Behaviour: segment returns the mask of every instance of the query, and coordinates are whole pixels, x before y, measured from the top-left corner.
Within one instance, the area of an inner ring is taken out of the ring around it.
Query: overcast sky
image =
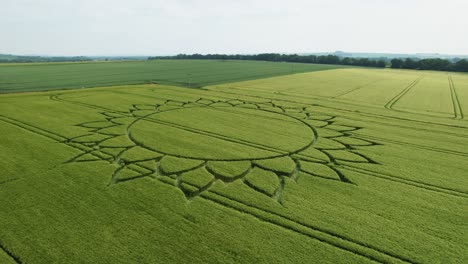
[[[156,55],[186,53],[249,53],[272,52],[298,53],[309,52],[324,52],[340,50],[355,52],[416,53],[468,54],[468,0],[287,0],[281,1],[269,0],[72,0],[0,0],[0,53],[63,55]]]

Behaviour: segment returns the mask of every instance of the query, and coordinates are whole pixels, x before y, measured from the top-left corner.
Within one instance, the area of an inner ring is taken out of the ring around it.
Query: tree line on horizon
[[[308,63],[321,64],[350,65],[354,66],[375,67],[382,68],[386,67],[386,62],[382,59],[356,58],[346,57],[343,58],[335,55],[305,55],[289,54],[267,53],[261,53],[263,54],[247,55],[242,55],[238,54],[234,55],[220,54],[208,54],[204,55],[200,54],[180,54],[173,56],[163,56],[149,57],[148,60],[165,59],[191,59],[214,60],[250,60],[259,61],[282,62]]]
[[[381,68],[390,67],[396,69],[432,70],[437,71],[445,71],[468,72],[468,61],[464,59],[452,61],[445,59],[436,58],[418,59],[414,59],[410,58],[402,59],[397,58],[393,59],[385,58],[365,58],[343,57],[332,55],[305,55],[289,54],[267,53],[262,54],[248,55],[242,55],[238,54],[234,55],[220,54],[180,54],[173,56],[161,56],[149,57],[148,60],[167,59],[189,59],[212,60],[250,60],[259,61],[282,62],[308,63],[321,64],[326,64],[343,65],[369,67]]]
[[[45,62],[43,63],[52,62],[79,62],[92,61],[92,59],[83,56],[67,57],[57,57],[35,56],[25,56],[5,55],[1,55],[0,53],[0,63],[26,63]]]
[[[417,59],[407,58],[405,59],[393,59],[389,62],[391,62],[391,68],[398,69],[406,69],[423,70],[446,71],[464,72],[468,72],[468,61],[465,59],[458,60],[455,62],[445,59],[436,58],[422,59]]]

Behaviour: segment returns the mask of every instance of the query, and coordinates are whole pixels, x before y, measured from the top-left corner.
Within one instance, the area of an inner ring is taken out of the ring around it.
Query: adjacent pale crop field
[[[468,263],[468,150],[468,124],[464,117],[468,101],[468,76],[463,74],[361,69],[319,71],[231,83],[218,84],[195,89],[155,84],[119,86],[79,90],[0,95],[0,263],[360,263]]]

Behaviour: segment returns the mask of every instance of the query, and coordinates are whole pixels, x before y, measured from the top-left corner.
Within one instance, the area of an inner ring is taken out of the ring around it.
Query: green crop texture
[[[245,62],[169,62],[155,61],[153,65],[181,63],[200,71],[191,77],[199,84],[217,83],[198,90],[158,84],[126,85],[107,87],[0,95],[0,263],[447,263],[468,263],[468,123],[464,115],[468,110],[468,74],[349,68],[318,71],[236,82],[222,83],[238,78],[243,80],[260,76],[251,69],[257,65],[288,65]],[[41,66],[15,66],[19,70],[0,71],[3,80],[16,80],[12,90],[34,90],[63,88],[79,79],[91,82],[85,75],[72,75],[70,68],[101,64],[45,65],[64,69],[62,77],[53,80],[41,75]],[[217,67],[224,63],[244,73],[225,72],[222,78],[216,75]],[[171,82],[186,82],[185,75],[174,74]],[[21,67],[39,69],[35,77]],[[143,64],[131,62],[125,67]]]
[[[0,93],[5,93],[80,88],[128,84],[157,83],[188,87],[198,87],[212,84],[261,78],[296,73],[330,69],[343,68],[343,66],[293,63],[280,63],[253,61],[177,60],[154,60],[150,61],[98,62],[63,63],[4,64],[0,64]]]

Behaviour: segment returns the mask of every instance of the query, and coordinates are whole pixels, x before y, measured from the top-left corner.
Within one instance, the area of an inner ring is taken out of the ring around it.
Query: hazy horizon
[[[129,3],[121,0],[83,0],[78,2],[69,0],[45,0],[40,2],[29,0],[5,0],[2,4],[3,13],[0,17],[2,42],[0,53],[21,55],[76,56],[141,56],[201,53],[250,54],[269,52],[276,53],[315,53],[340,51],[361,53],[468,55],[468,20],[464,19],[464,14],[468,7],[468,2],[459,0],[435,1],[414,0],[410,1],[358,0],[347,1],[331,0],[291,1],[241,0],[236,2],[207,0],[198,1],[178,0],[167,2],[159,0],[135,0]]]

